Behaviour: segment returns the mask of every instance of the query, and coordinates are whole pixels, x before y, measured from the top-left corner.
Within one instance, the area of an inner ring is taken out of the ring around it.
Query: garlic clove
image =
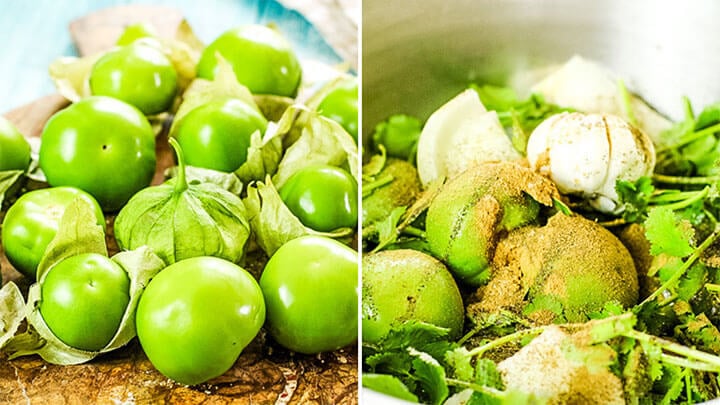
[[[434,112],[428,119],[418,140],[417,163],[420,180],[424,186],[436,179],[444,177],[452,177],[464,171],[471,166],[484,162],[514,160],[521,158],[520,153],[514,149],[495,112],[486,110],[475,91],[468,88]]]
[[[575,55],[557,70],[532,87],[532,91],[543,95],[546,101],[588,113],[603,113],[616,115],[626,120],[629,120],[618,86],[618,80],[612,73],[596,62]],[[636,95],[631,95],[631,107],[638,126],[645,133],[658,145],[662,144],[661,133],[672,126],[671,121],[661,115]]]
[[[617,214],[619,206],[617,193],[615,187],[618,180],[634,181],[643,176],[652,175],[655,162],[655,154],[652,142],[646,134],[628,124],[619,117],[606,114],[585,114],[576,112],[559,114],[549,118],[539,125],[529,137],[527,152],[527,157],[531,167],[552,179],[562,193],[579,195],[588,201],[593,208],[606,213]]]
[[[593,193],[602,187],[606,179],[607,168],[610,160],[610,147],[607,141],[604,123],[595,116],[590,116],[580,113],[563,113],[551,117],[544,121],[534,130],[529,139],[527,147],[527,157],[531,166],[536,170],[552,179],[562,193],[569,194],[579,193],[583,194]]]
[[[613,201],[618,201],[618,196],[615,188],[617,180],[623,180],[634,181],[643,176],[650,175],[653,171],[655,163],[655,154],[654,147],[649,137],[617,116],[609,115],[603,115],[609,137],[609,142],[611,149],[611,157],[607,171],[606,181],[599,190],[599,194],[608,198]],[[607,206],[600,210],[607,212],[615,212],[616,208]]]

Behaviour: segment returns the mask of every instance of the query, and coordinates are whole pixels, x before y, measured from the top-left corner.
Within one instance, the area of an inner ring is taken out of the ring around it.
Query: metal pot
[[[697,110],[710,103],[720,101],[720,56],[716,45],[720,32],[720,2],[712,0],[696,0],[689,2],[646,0],[423,0],[363,0],[362,63],[363,134],[366,142],[376,123],[395,113],[409,113],[424,119],[434,110],[465,88],[470,82],[506,84],[520,72],[563,63],[576,54],[599,62],[623,79],[628,88],[642,97],[660,112],[676,120],[683,116],[681,96],[688,96]],[[363,402],[392,404],[403,402],[363,389]]]
[[[697,108],[720,99],[720,55],[714,45],[720,33],[716,18],[720,13],[720,2],[712,0],[696,0],[689,2],[646,0],[627,1],[623,0],[582,1],[576,0],[397,0],[363,0],[362,44],[363,120],[364,134],[369,134],[376,123],[394,113],[405,112],[425,118],[436,108],[466,87],[471,81],[503,85],[518,72],[564,62],[575,54],[598,61],[623,78],[627,87],[647,100],[662,113],[674,118],[682,117],[681,96],[687,95]]]

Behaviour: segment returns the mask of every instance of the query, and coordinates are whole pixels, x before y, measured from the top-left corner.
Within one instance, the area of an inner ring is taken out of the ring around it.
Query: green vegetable
[[[348,171],[355,179],[359,179],[358,166],[358,147],[350,135],[336,122],[320,115],[297,104],[287,110],[278,125],[278,132],[286,134],[283,142],[292,142],[285,151],[277,166],[277,170],[272,177],[273,183],[280,187],[296,172],[304,167],[317,164],[325,164],[340,167]]]
[[[67,258],[58,262],[48,272],[43,282],[42,293],[39,310],[45,322],[56,337],[68,345],[82,350],[95,351],[100,350],[108,344],[118,329],[130,299],[129,295],[130,283],[128,276],[121,266],[107,257],[96,253],[88,253]]]
[[[96,208],[83,198],[77,198],[66,207],[61,218],[57,233],[48,246],[37,270],[37,282],[30,287],[23,314],[27,319],[28,327],[26,331],[12,337],[3,350],[7,352],[10,358],[27,355],[37,354],[50,363],[63,365],[84,363],[102,353],[109,352],[125,345],[135,336],[135,312],[138,300],[149,280],[164,267],[163,262],[146,247],[133,251],[120,252],[108,260],[103,228],[97,224],[94,215]],[[66,316],[59,313],[61,303],[56,298],[74,298],[81,300],[70,310],[85,309],[91,314],[97,309],[89,304],[96,303],[110,312],[94,315],[104,320],[88,328],[83,315]],[[124,293],[119,302],[112,292],[114,286],[124,284],[116,271],[120,269],[125,273],[129,282],[127,305],[123,309],[119,325],[115,324],[120,302],[125,302]],[[92,262],[102,262],[104,267],[111,269],[111,278],[103,277],[93,271],[91,276],[95,281],[95,290],[81,280],[88,276],[86,271],[75,267],[72,262],[90,264],[94,271],[99,269]],[[44,304],[48,304],[45,310],[50,322],[60,336],[55,335],[46,322],[41,311]],[[61,338],[73,344],[89,345],[83,350],[66,344]],[[62,290],[72,294],[66,297],[54,295]],[[75,281],[81,282],[67,289],[62,286]],[[109,335],[110,339],[103,347],[97,348]],[[53,275],[54,271],[58,265],[61,271]],[[103,296],[96,296],[93,291],[102,292]],[[111,324],[116,326],[115,331],[110,331]],[[50,283],[44,283],[50,275]],[[85,273],[85,277],[79,275]]]
[[[615,302],[628,309],[638,301],[638,277],[632,257],[619,240],[605,228],[580,216],[558,213],[549,219],[546,225],[539,227],[530,227],[510,232],[507,237],[498,242],[493,263],[502,263],[493,268],[492,278],[484,289],[480,306],[490,313],[502,307],[513,307],[522,302],[524,313],[540,324],[558,321],[581,322],[587,320],[590,314],[604,308],[608,302]]]
[[[685,99],[685,108],[686,114],[684,120],[676,123],[668,130],[660,134],[664,146],[658,149],[657,156],[656,172],[663,174],[711,176],[720,174],[718,167],[720,156],[720,103],[710,105],[705,107],[697,117],[693,112],[689,100]]]
[[[382,393],[404,400],[417,403],[418,401],[418,397],[409,391],[409,389],[403,384],[401,380],[393,376],[385,374],[363,373],[362,378],[362,384],[364,388],[369,388],[374,391]]]
[[[464,306],[457,285],[443,264],[430,256],[416,250],[390,250],[364,256],[362,263],[362,325],[363,343],[375,343],[383,339],[392,328],[406,321],[411,320],[428,323],[449,329],[448,337],[453,338],[459,337],[462,331],[464,315]]]
[[[19,170],[25,171],[28,167],[30,163],[30,145],[21,133],[4,117],[0,116],[0,171]]]
[[[227,172],[233,172],[246,162],[252,134],[258,132],[263,135],[267,126],[267,121],[254,106],[249,105],[238,99],[227,99],[210,102],[194,109],[185,115],[175,128],[174,136],[184,151],[188,165],[207,168]]]
[[[6,255],[11,264],[20,272],[31,280],[35,280],[37,268],[50,243],[57,234],[61,219],[68,206],[77,198],[82,199],[93,207],[92,218],[98,225],[105,227],[105,219],[99,205],[92,196],[79,189],[72,187],[54,187],[31,191],[21,196],[10,208],[5,215],[2,225],[2,244]]]
[[[371,175],[363,175],[363,186],[362,223],[364,228],[374,223],[388,218],[393,209],[397,207],[406,207],[412,204],[420,193],[421,185],[415,167],[406,161],[395,159],[389,159],[382,164],[381,170]],[[364,173],[369,167],[370,163],[362,168]]]
[[[128,25],[118,39],[115,47],[105,52],[95,53],[80,58],[63,56],[53,61],[49,68],[50,76],[59,93],[70,101],[75,102],[93,95],[93,86],[100,92],[109,91],[115,97],[132,99],[131,104],[138,103],[137,107],[147,114],[153,114],[174,109],[175,95],[182,94],[189,84],[195,79],[197,62],[204,45],[195,35],[187,22],[183,20],[178,25],[174,37],[159,37],[151,25],[143,23]],[[165,116],[151,116],[151,121],[155,130],[160,133]],[[91,85],[91,77],[96,69],[98,74]],[[156,77],[148,76],[149,72],[157,73]],[[102,59],[103,63],[96,68],[97,62]],[[149,91],[137,92],[141,87]],[[127,56],[127,60],[118,56]]]
[[[178,176],[161,185],[147,188],[134,196],[122,209],[115,220],[115,237],[121,249],[135,249],[141,246],[148,246],[168,264],[195,256],[215,256],[234,262],[239,262],[243,256],[250,229],[246,214],[245,207],[239,197],[212,183],[188,183],[185,177],[183,153],[176,140],[171,138],[170,142],[177,154],[179,165]]]
[[[386,120],[376,125],[372,137],[374,149],[379,150],[380,144],[386,149],[387,155],[393,157],[405,160],[414,160],[418,141],[422,128],[421,122],[416,118],[408,115],[398,114],[390,117]]]
[[[688,103],[685,123],[666,133],[660,151],[662,171],[633,181],[617,181],[616,188],[624,214],[621,219],[583,218],[573,199],[565,199],[519,167],[503,170],[484,165],[450,179],[435,197],[429,188],[410,208],[398,204],[382,219],[363,230],[363,241],[368,250],[388,255],[401,245],[420,250],[429,247],[432,254],[446,262],[458,281],[483,284],[467,296],[467,316],[471,323],[457,342],[447,329],[412,321],[395,323],[381,340],[363,339],[363,371],[368,377],[368,388],[421,403],[517,403],[572,402],[574,398],[601,403],[696,403],[720,397],[720,333],[717,309],[720,304],[720,256],[715,245],[720,235],[720,178],[717,174],[717,134],[720,130],[720,108],[711,105],[696,117]],[[486,107],[496,111],[518,150],[524,150],[525,135],[547,115],[561,111],[537,98],[522,101],[510,89],[482,87],[478,92]],[[363,169],[363,179],[373,187],[363,191],[365,197],[392,184],[392,176],[380,176],[386,160],[383,154],[372,157]],[[423,231],[422,222],[423,200],[430,201]],[[565,322],[583,322],[535,327],[538,323]],[[624,102],[630,96],[620,84]],[[622,243],[599,223],[621,237]],[[627,104],[625,114],[635,116]],[[642,275],[639,289],[636,272]]]
[[[182,384],[195,385],[223,374],[234,364],[242,351],[256,336],[265,320],[265,306],[262,293],[256,281],[246,270],[228,261],[212,257],[195,257],[173,263],[151,280],[138,304],[136,320],[138,337],[144,351],[152,363],[161,373]]]
[[[337,122],[350,134],[357,143],[358,139],[358,81],[354,76],[340,82],[323,97],[318,107],[320,114]]]
[[[197,75],[202,78],[213,79],[218,71],[218,54],[231,64],[238,81],[249,88],[252,93],[263,94],[271,94],[294,97],[297,93],[301,78],[301,67],[295,54],[287,40],[277,30],[259,25],[246,25],[226,31],[205,48],[197,66]]]
[[[312,229],[322,232],[334,231],[340,228],[356,228],[358,220],[357,209],[358,203],[357,199],[358,189],[355,179],[348,173],[340,168],[328,165],[310,165],[302,168],[289,177],[285,183],[278,191],[283,201],[294,215],[298,217],[303,224]]]
[[[292,176],[305,167],[322,164],[339,167],[349,172],[354,179],[358,179],[358,148],[350,135],[336,122],[321,116],[315,112],[299,105],[288,108],[278,124],[278,133],[283,134],[285,142],[291,142],[275,167],[276,171],[269,170],[270,166],[278,161],[267,157],[272,155],[270,148],[257,150],[255,163],[249,164],[251,175],[246,172],[241,177],[255,178],[259,175],[267,176],[261,181],[252,182],[247,189],[247,196],[244,200],[256,242],[270,256],[285,242],[303,235],[318,234],[335,238],[342,238],[353,234],[354,228],[341,228],[329,233],[316,231],[306,227],[281,199],[276,186],[281,187]],[[278,138],[269,141],[269,145]],[[272,172],[276,173],[270,178]],[[294,142],[289,140],[294,137]]]
[[[440,191],[428,208],[426,222],[426,232],[430,248],[434,256],[446,263],[453,274],[465,283],[476,286],[486,283],[490,276],[490,265],[497,240],[497,233],[514,229],[536,221],[540,205],[552,206],[552,197],[558,195],[554,185],[547,179],[523,167],[513,163],[478,165],[468,170],[448,182]]]
[[[271,256],[264,269],[260,279],[260,283],[267,307],[267,330],[276,341],[285,347],[297,352],[308,354],[334,350],[352,343],[358,338],[358,267],[357,252],[339,242],[325,237],[312,235],[296,238],[284,244]]]
[[[177,75],[171,62],[160,49],[141,43],[133,43],[107,52],[95,63],[90,74],[89,83],[92,94],[113,97],[135,106],[146,115],[156,114],[167,110],[172,106],[177,90]]]
[[[106,212],[120,209],[136,192],[150,184],[155,171],[156,160],[155,151],[155,135],[145,116],[137,108],[118,100],[103,96],[93,96],[77,102],[53,115],[44,128],[39,155],[39,163],[50,184],[54,186],[72,186],[82,189],[95,197]]]
[[[140,39],[145,38],[151,38],[158,37],[155,28],[151,24],[145,23],[134,23],[126,26],[123,32],[116,42],[116,45],[121,46],[129,45]]]
[[[284,133],[280,128],[276,131],[265,131],[267,125],[260,108],[247,88],[238,82],[231,67],[224,59],[220,59],[213,81],[195,79],[183,95],[183,101],[178,109],[170,129],[170,137],[176,137],[187,116],[194,112],[195,117],[203,120],[190,119],[187,136],[179,137],[189,143],[191,148],[199,148],[198,152],[188,151],[201,165],[228,169],[232,166],[240,181],[246,184],[254,180],[264,180],[266,175],[275,173],[283,153],[283,141]],[[212,142],[204,146],[201,138],[198,133],[192,134],[190,130],[202,126],[213,129]],[[286,112],[278,126],[288,130],[292,125],[291,113]],[[224,132],[227,125],[239,125],[239,131],[232,130],[231,133],[246,134],[237,139]],[[232,104],[231,112],[219,112],[214,108],[227,103]],[[225,141],[236,152],[232,154],[223,149],[226,145]],[[263,106],[272,109],[277,105],[273,101]],[[219,162],[213,162],[213,158],[224,158]],[[251,107],[255,112],[249,111],[246,107]],[[201,121],[207,120],[206,127]]]
[[[447,380],[448,374],[443,359],[446,353],[458,347],[456,343],[447,340],[449,329],[425,323],[414,321],[407,321],[392,328],[385,337],[378,342],[373,344],[363,342],[363,355],[370,372],[397,376],[403,386],[396,386],[393,391],[386,393],[394,395],[400,393],[405,396],[405,389],[418,397],[422,403],[442,403],[449,393]]]

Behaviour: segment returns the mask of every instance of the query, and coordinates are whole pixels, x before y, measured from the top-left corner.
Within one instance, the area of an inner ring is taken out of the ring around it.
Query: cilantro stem
[[[546,329],[545,325],[533,328],[520,330],[491,341],[483,345],[476,347],[468,352],[468,356],[471,357],[479,356],[488,351],[499,347],[505,344],[519,340],[520,340],[526,337],[541,335]]]
[[[708,185],[699,192],[696,192],[694,196],[685,200],[680,201],[670,204],[665,204],[666,207],[672,210],[679,210],[687,207],[697,202],[702,200],[709,194],[710,188]]]
[[[387,174],[379,178],[374,181],[363,184],[362,189],[362,197],[364,198],[368,196],[373,193],[375,189],[382,187],[390,183],[395,179],[391,174]]]
[[[667,150],[676,149],[686,145],[706,136],[714,133],[720,130],[720,123],[717,124],[713,125],[691,133],[692,134],[678,141],[678,142],[672,145],[667,146],[660,148],[656,153],[666,152]]]
[[[715,372],[719,371],[716,367],[712,367],[706,363],[692,360],[682,357],[675,356],[662,353],[660,356],[660,360],[664,363],[673,365],[685,368],[703,371]]]
[[[481,324],[479,325],[478,325],[468,332],[457,341],[458,345],[462,345],[473,336],[482,330],[486,328],[486,326]]]
[[[720,357],[685,346],[668,340],[632,329],[622,333],[623,336],[630,338],[656,346],[664,350],[704,364],[700,365],[694,362],[687,362],[686,365],[697,365],[700,367],[707,367],[706,371],[720,372]],[[671,361],[678,361],[678,358],[672,358],[666,355],[663,359]]]
[[[502,399],[506,396],[505,392],[499,390],[494,388],[485,386],[478,384],[456,379],[450,378],[446,378],[445,380],[447,384],[452,386],[470,389],[474,391],[489,395],[495,398]]]
[[[705,239],[693,252],[683,264],[676,270],[674,274],[640,304],[643,305],[655,299],[672,285],[678,281],[708,247],[717,239],[720,234],[720,227],[716,226],[716,227],[712,234]]]
[[[707,283],[704,285],[705,289],[711,292],[720,292],[720,286],[719,284]]]
[[[681,201],[694,196],[699,192],[697,191],[683,191],[665,190],[661,190],[650,197],[650,202],[654,204]]]
[[[691,177],[687,176],[674,176],[655,173],[652,177],[656,181],[662,183],[668,184],[689,185],[704,185],[711,184],[720,180],[720,176],[695,176]]]
[[[598,222],[598,224],[604,227],[609,228],[620,226],[627,224],[629,222],[624,218],[618,218],[608,221]]]
[[[402,229],[402,233],[405,234],[417,237],[424,239],[426,238],[426,233],[424,230],[408,225]]]

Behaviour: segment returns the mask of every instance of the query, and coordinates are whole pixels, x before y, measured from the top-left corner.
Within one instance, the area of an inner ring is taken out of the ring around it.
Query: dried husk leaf
[[[343,228],[330,232],[318,232],[306,227],[302,223],[290,210],[284,203],[268,175],[265,182],[255,182],[247,189],[247,197],[243,200],[248,211],[248,216],[256,243],[270,256],[285,243],[295,238],[306,235],[320,235],[335,238],[349,237],[355,231],[350,228]]]
[[[325,164],[346,168],[359,183],[359,172],[358,149],[353,138],[336,122],[323,116],[301,105],[294,105],[287,110],[285,119],[279,123],[280,131],[290,132],[295,128],[301,128],[299,138],[287,148],[278,166],[277,172],[273,177],[273,181],[279,189],[292,174],[307,166],[315,164]],[[297,113],[297,117],[293,120],[290,119]],[[289,122],[291,122],[289,130],[287,127]]]
[[[144,247],[135,251],[121,253],[112,258],[127,272],[130,280],[130,303],[126,309],[118,330],[107,346],[98,351],[89,351],[77,349],[69,346],[56,337],[45,322],[40,311],[43,283],[53,265],[69,257],[86,253],[95,253],[107,256],[104,233],[102,227],[96,224],[92,206],[84,200],[78,198],[67,207],[61,219],[57,235],[51,242],[38,268],[37,282],[30,287],[23,315],[27,318],[28,326],[26,331],[10,339],[4,349],[10,354],[9,358],[37,354],[50,363],[63,365],[84,363],[102,353],[114,350],[127,344],[135,335],[134,314],[140,295],[151,278],[164,267],[164,263],[148,249]]]

